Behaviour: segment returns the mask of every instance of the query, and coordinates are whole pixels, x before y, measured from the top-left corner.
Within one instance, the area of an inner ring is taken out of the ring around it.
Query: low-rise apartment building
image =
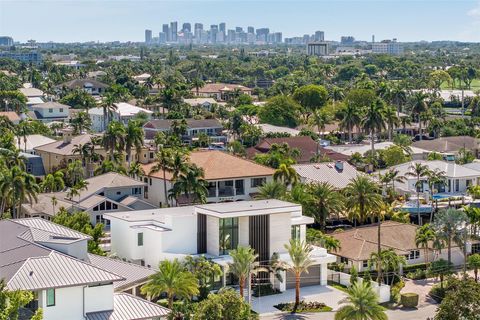
[[[224,274],[222,279],[218,279],[221,286],[229,285],[235,282],[228,270],[229,264],[233,261],[228,252],[240,246],[251,246],[259,256],[258,261],[263,264],[268,264],[273,254],[277,253],[280,259],[288,263],[290,259],[285,246],[293,238],[304,242],[306,234],[306,224],[313,224],[313,218],[302,216],[302,207],[297,204],[271,199],[265,200],[210,204],[182,207],[176,207],[132,212],[106,213],[103,218],[111,220],[111,251],[128,261],[146,265],[154,266],[164,259],[182,259],[189,255],[204,255],[223,268]],[[302,286],[313,285],[325,285],[327,281],[327,264],[337,259],[333,256],[327,253],[325,249],[315,246],[311,258],[314,262],[308,273],[303,275],[301,281]],[[294,287],[295,282],[291,275],[283,273],[282,282],[272,276],[271,281],[274,286],[282,291]]]

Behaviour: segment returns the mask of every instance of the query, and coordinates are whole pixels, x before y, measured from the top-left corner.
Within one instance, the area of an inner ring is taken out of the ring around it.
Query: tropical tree
[[[195,310],[193,317],[188,319],[199,320],[257,320],[259,316],[251,312],[250,306],[236,291],[230,288],[223,288],[216,294],[212,293],[208,295],[208,298],[200,302]]]
[[[428,105],[425,100],[428,96],[428,95],[420,91],[416,91],[412,96],[412,112],[416,117],[417,121],[419,124],[419,140],[422,140],[422,122],[420,118],[421,114],[422,114],[428,110]]]
[[[132,162],[129,167],[127,172],[130,177],[138,177],[146,175],[142,167],[141,163],[137,162]]]
[[[397,115],[397,111],[394,107],[390,106],[386,106],[384,110],[384,114],[385,122],[387,123],[388,127],[388,141],[392,141],[393,132],[396,127],[399,126],[400,122],[399,118]]]
[[[384,101],[380,99],[376,99],[376,101],[369,105],[366,110],[364,117],[362,120],[362,126],[365,131],[370,133],[371,145],[372,157],[375,153],[375,147],[374,149],[375,141],[375,134],[386,128],[385,127],[385,112],[386,106]]]
[[[74,134],[81,134],[86,131],[90,130],[92,124],[91,119],[88,113],[86,112],[80,112],[76,114],[76,115],[71,121],[71,125],[73,126],[74,130]]]
[[[453,264],[443,259],[439,259],[439,260],[434,261],[430,264],[429,271],[432,275],[437,276],[440,278],[440,285],[443,290],[444,280],[445,276],[452,274],[454,270]]]
[[[184,263],[186,268],[189,272],[193,273],[198,280],[199,285],[200,299],[205,299],[213,288],[214,281],[216,277],[219,277],[223,274],[222,269],[219,264],[210,261],[203,256],[197,257],[187,256]]]
[[[343,191],[346,199],[345,203],[347,208],[356,216],[355,222],[357,219],[361,222],[365,221],[372,212],[380,207],[382,203],[382,198],[379,191],[379,185],[366,176],[360,175],[350,181]]]
[[[252,248],[248,247],[238,246],[237,249],[230,250],[229,254],[232,258],[233,262],[229,264],[229,271],[239,279],[240,295],[244,298],[244,291],[245,283],[248,278],[250,283],[250,276],[259,263],[254,262],[257,260],[258,256]]]
[[[460,247],[463,242],[464,234],[466,230],[466,226],[468,222],[468,218],[464,211],[457,210],[450,208],[446,210],[441,210],[437,215],[432,225],[435,232],[439,237],[445,241],[447,245],[448,255],[448,263],[451,263],[451,252],[452,242],[457,243]]]
[[[339,216],[339,214],[343,211],[344,207],[344,199],[343,195],[334,188],[330,183],[326,182],[315,184],[308,184],[306,192],[311,196],[308,204],[310,211],[313,215],[317,223],[318,223],[323,227],[325,227],[326,221],[329,218],[333,215]]]
[[[320,246],[324,248],[328,251],[331,252],[335,252],[341,248],[341,244],[339,240],[336,238],[332,236],[325,234],[319,230],[312,228],[308,228],[306,232],[306,241],[310,244]]]
[[[387,320],[388,318],[383,307],[379,305],[378,297],[370,285],[365,281],[361,282],[356,282],[348,288],[348,297],[341,302],[347,304],[339,309],[335,315],[335,320],[349,320],[353,319],[358,320]]]
[[[168,204],[167,198],[168,199],[167,181],[166,176],[166,172],[170,170],[172,166],[173,158],[172,150],[167,148],[162,148],[161,150],[156,153],[155,162],[155,163],[150,172],[151,173],[162,171],[163,176],[164,192],[165,200]]]
[[[415,239],[415,243],[417,247],[417,248],[421,248],[424,249],[425,262],[427,266],[429,263],[428,257],[429,253],[429,247],[431,243],[435,240],[435,232],[430,224],[426,224],[417,229]]]
[[[284,163],[282,163],[274,173],[273,176],[274,180],[283,182],[285,186],[295,185],[295,184],[299,182],[299,176],[295,169],[289,165]]]
[[[355,104],[347,103],[344,108],[340,111],[341,115],[340,127],[348,132],[348,139],[351,144],[352,141],[353,129],[360,126],[362,121],[361,113],[359,109]]]
[[[285,263],[284,268],[289,272],[293,274],[295,278],[295,299],[294,312],[296,311],[300,302],[300,282],[302,273],[308,273],[308,269],[314,262],[311,258],[311,254],[313,247],[307,243],[303,241],[296,239],[290,239],[289,244],[286,244],[285,247],[289,254],[291,262],[289,263]]]
[[[0,279],[0,319],[4,320],[18,320],[20,316],[23,307],[24,307],[30,302],[34,299],[34,294],[29,291],[17,290],[13,291],[8,289],[3,279]],[[43,315],[42,309],[38,309],[32,317],[31,320],[41,320]]]
[[[129,121],[125,131],[125,139],[124,137],[125,149],[128,160],[128,167],[130,167],[132,159],[131,158],[131,153],[133,148],[135,149],[137,157],[137,162],[140,153],[143,146],[144,135],[144,131],[139,122],[135,121]]]
[[[474,270],[474,274],[475,282],[478,282],[478,271],[480,268],[480,254],[476,253],[477,254],[473,254],[468,257],[468,266]]]
[[[275,181],[269,181],[264,184],[258,188],[258,192],[255,196],[255,199],[282,199],[286,194],[287,189],[285,185],[283,183]]]
[[[18,218],[21,212],[21,205],[27,201],[32,204],[38,200],[37,196],[40,191],[40,186],[38,185],[34,176],[24,171],[20,167],[14,166],[11,171],[11,185],[9,195],[11,198],[10,202],[13,206],[13,218]]]
[[[417,195],[417,210],[418,224],[420,225],[422,224],[421,220],[420,207],[420,190],[421,190],[423,186],[423,182],[422,178],[426,177],[429,171],[428,167],[419,162],[415,162],[410,166],[409,170],[406,174],[406,176],[415,177],[416,177],[417,180],[415,184]]]
[[[435,170],[428,170],[426,175],[427,177],[427,182],[429,187],[430,193],[431,206],[430,223],[432,222],[433,218],[433,214],[434,206],[433,204],[434,200],[434,196],[437,192],[436,188],[435,187],[443,185],[445,185],[446,181],[446,176],[445,172],[437,168],[433,169]]]
[[[119,152],[123,150],[125,146],[126,141],[125,140],[125,135],[126,131],[125,127],[121,122],[113,121],[109,123],[107,128],[103,136],[102,140],[102,144],[105,150],[110,153],[110,160],[114,162],[114,154],[116,151]]]
[[[63,190],[65,187],[64,177],[64,173],[60,170],[53,173],[47,174],[44,179],[41,183],[41,190],[44,192],[55,192]]]
[[[160,296],[161,294],[166,293],[168,300],[168,308],[172,309],[174,297],[185,299],[188,299],[199,293],[198,285],[198,281],[194,275],[190,272],[176,259],[172,260],[164,260],[159,263],[158,271],[149,278],[149,282],[141,287],[141,293],[147,295],[150,299],[154,299]]]
[[[170,198],[174,198],[178,205],[178,198],[181,194],[185,195],[187,203],[206,203],[206,199],[208,194],[208,188],[207,190],[208,182],[204,178],[204,174],[203,169],[196,166],[192,164],[188,166],[188,167],[185,171],[181,173],[175,181],[171,190],[170,191]]]

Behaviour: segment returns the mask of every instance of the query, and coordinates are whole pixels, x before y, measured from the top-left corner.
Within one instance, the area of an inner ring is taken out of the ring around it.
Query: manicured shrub
[[[407,308],[414,308],[418,306],[419,297],[418,294],[414,293],[402,293],[401,296],[401,305],[402,305]]]

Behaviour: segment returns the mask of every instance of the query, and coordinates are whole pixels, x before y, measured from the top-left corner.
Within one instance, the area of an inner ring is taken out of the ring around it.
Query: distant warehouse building
[[[312,56],[324,56],[328,55],[328,49],[329,51],[328,43],[324,42],[309,42],[311,43],[307,43],[307,55]]]
[[[376,43],[372,43],[372,52],[376,54],[378,54],[399,55],[403,53],[403,48],[401,44],[394,38],[393,40],[384,40],[380,42]]]

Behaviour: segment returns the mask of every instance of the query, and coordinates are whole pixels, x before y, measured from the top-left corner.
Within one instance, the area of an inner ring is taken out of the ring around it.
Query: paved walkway
[[[300,292],[301,296],[300,299],[307,301],[315,301],[322,302],[336,310],[340,307],[339,302],[345,298],[346,294],[344,292],[329,286],[309,286],[307,287],[303,287]],[[284,302],[293,302],[295,299],[295,289],[289,289],[282,293],[258,298],[252,297],[252,309],[260,314],[265,314],[280,313],[280,311],[272,306]]]
[[[429,305],[436,302],[432,298],[428,296],[428,294],[433,286],[440,281],[434,278],[428,278],[430,279],[415,280],[411,280],[405,279],[405,286],[401,292],[404,293],[417,293],[419,296],[419,307]]]

